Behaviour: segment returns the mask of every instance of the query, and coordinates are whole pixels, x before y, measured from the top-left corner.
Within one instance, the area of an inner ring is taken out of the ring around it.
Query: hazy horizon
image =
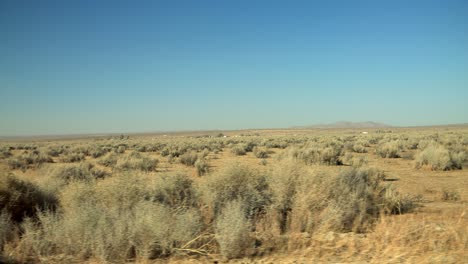
[[[47,1],[34,2],[4,1],[0,2],[0,25],[4,38],[0,45],[0,136],[126,133],[161,131],[284,128],[342,121],[362,122],[373,121],[396,126],[412,126],[468,123],[468,1],[330,1],[318,2],[300,1],[289,4],[273,1],[143,1],[139,2],[103,1],[79,1],[75,2]]]
[[[391,124],[385,124],[378,122],[374,122],[388,126],[381,127],[373,127],[369,126],[357,127],[332,126],[338,123],[351,121],[347,121],[341,120],[336,122],[315,124],[300,125],[287,127],[250,127],[231,129],[219,129],[215,128],[211,129],[192,129],[170,130],[140,130],[130,131],[132,130],[124,131],[99,131],[79,133],[57,133],[35,134],[0,135],[0,139],[19,138],[52,137],[51,138],[59,137],[90,136],[124,135],[151,134],[177,133],[202,132],[213,132],[217,131],[222,132],[240,131],[259,130],[274,130],[289,129],[293,130],[297,129],[301,130],[302,129],[369,129],[414,128],[421,127],[468,126],[468,123],[435,124],[417,125],[396,126]],[[350,123],[362,123],[373,122],[373,121],[358,122],[358,121]],[[326,125],[332,125],[329,127]]]

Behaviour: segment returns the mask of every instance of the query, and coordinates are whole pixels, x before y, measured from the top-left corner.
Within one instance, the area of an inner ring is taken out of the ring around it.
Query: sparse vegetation
[[[165,261],[175,256],[197,255],[203,261],[212,261],[219,256],[227,259],[257,256],[273,256],[277,253],[293,254],[297,248],[314,256],[318,262],[363,260],[360,249],[367,249],[364,261],[390,258],[382,243],[398,245],[398,255],[415,257],[406,248],[415,249],[424,261],[423,254],[433,254],[440,249],[452,255],[456,263],[467,249],[466,221],[461,211],[437,220],[437,225],[419,218],[432,219],[435,215],[425,213],[425,208],[431,209],[431,201],[445,202],[461,210],[466,198],[459,170],[466,162],[467,141],[465,132],[443,133],[404,133],[386,132],[364,135],[354,133],[283,135],[260,135],[248,132],[235,137],[225,133],[220,137],[207,135],[188,137],[160,137],[150,141],[145,138],[112,137],[91,142],[81,141],[6,145],[0,148],[4,153],[0,165],[17,175],[5,173],[0,176],[0,248],[8,260],[23,262],[98,262],[111,263]],[[430,182],[416,182],[427,175],[432,178]],[[424,201],[424,206],[413,214],[420,201]],[[405,230],[408,234],[400,234],[398,230]],[[420,188],[424,183],[431,187]],[[449,212],[446,208],[438,210]]]

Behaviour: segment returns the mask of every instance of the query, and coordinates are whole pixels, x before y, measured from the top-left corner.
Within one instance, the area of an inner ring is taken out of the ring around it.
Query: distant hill
[[[326,124],[320,124],[305,126],[299,126],[294,128],[387,128],[392,127],[391,125],[387,125],[387,124],[370,121],[364,122],[354,122],[344,121],[340,121],[338,122]]]

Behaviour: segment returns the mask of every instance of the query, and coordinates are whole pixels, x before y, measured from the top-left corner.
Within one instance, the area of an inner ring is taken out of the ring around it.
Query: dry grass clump
[[[197,171],[197,175],[200,176],[202,176],[206,174],[210,171],[210,167],[208,163],[205,159],[197,159],[197,160],[194,165]]]
[[[381,184],[384,176],[382,172],[374,169],[362,168],[353,168],[348,170],[343,170],[338,176],[334,178],[326,184],[319,184],[324,189],[325,197],[317,196],[321,199],[315,201],[315,209],[323,210],[319,225],[325,225],[327,230],[348,231],[354,230],[363,231],[368,227],[368,224],[375,220],[383,208],[387,203],[383,194],[386,188]]]
[[[265,208],[271,203],[272,195],[269,188],[267,175],[258,172],[247,166],[240,164],[231,164],[217,174],[209,175],[207,178],[207,189],[206,191],[209,199],[208,204],[212,204],[215,215],[218,215],[228,202],[237,200],[243,202],[246,216],[251,219],[256,215],[265,211]]]
[[[14,222],[18,222],[22,221],[24,217],[31,217],[36,216],[37,212],[41,210],[50,209],[52,210],[56,208],[58,204],[58,200],[55,195],[44,191],[34,184],[17,178],[16,176],[9,174],[11,175],[0,175],[0,207],[5,213],[9,214]]]
[[[367,156],[355,155],[352,154],[348,152],[344,155],[343,159],[343,163],[354,167],[359,167],[364,166],[368,164],[368,160]]]
[[[296,159],[301,160],[307,164],[313,164],[336,165],[342,165],[342,161],[341,157],[343,150],[343,145],[339,144],[330,144],[322,145],[318,144],[320,145],[315,145],[307,146],[300,148],[291,148],[289,152],[290,156]]]
[[[119,157],[118,155],[114,153],[111,153],[106,156],[100,158],[97,162],[99,164],[106,167],[112,167],[116,166],[119,159]]]
[[[283,161],[279,166],[272,171],[272,175],[269,182],[271,190],[273,194],[272,199],[272,205],[271,209],[275,210],[276,219],[273,221],[277,221],[280,233],[286,232],[289,228],[291,213],[297,199],[296,195],[297,195],[301,186],[307,186],[311,179],[307,176],[311,175],[305,170],[305,168],[296,163],[287,162]]]
[[[442,145],[434,144],[434,143],[429,145],[424,149],[416,154],[415,159],[415,167],[420,168],[424,166],[429,166],[433,170],[443,170],[462,169],[462,165],[466,159],[466,155],[464,151],[456,152],[450,151]]]
[[[269,157],[269,151],[265,148],[257,147],[257,146],[253,148],[253,152],[254,156],[261,159],[265,159]]]
[[[377,147],[376,152],[379,155],[383,158],[399,158],[400,156],[400,152],[402,149],[401,144],[399,141],[396,140],[392,141],[383,143]]]
[[[103,147],[97,146],[93,146],[92,148],[88,150],[88,154],[92,157],[94,158],[98,158],[106,154],[106,153],[110,150]]]
[[[246,152],[247,145],[243,144],[239,144],[237,145],[236,145],[231,148],[231,152],[238,156],[241,156],[246,155],[247,151]]]
[[[181,174],[177,174],[175,175],[163,175],[156,180],[154,188],[151,194],[151,200],[155,201],[168,207],[177,210],[183,209],[194,208],[199,205],[199,194],[195,187],[192,179],[185,175]]]
[[[187,152],[179,156],[179,159],[180,163],[181,163],[188,166],[195,166],[195,165],[198,160],[202,160],[206,158],[208,156],[209,152],[209,150],[205,149],[205,150],[199,153],[198,153],[194,151]]]
[[[249,235],[251,226],[249,219],[247,219],[245,213],[246,209],[244,208],[245,204],[243,201],[235,200],[227,202],[227,203],[216,220],[215,232],[216,234],[216,239],[219,245],[220,254],[228,258],[236,258],[245,255],[245,250],[252,247],[252,240]]]
[[[389,186],[383,183],[384,175],[381,171],[370,168],[350,168],[342,171],[339,175],[333,176],[321,173],[311,173],[300,167],[294,168],[295,165],[280,165],[285,167],[285,170],[279,169],[279,173],[275,173],[272,179],[273,200],[279,226],[281,232],[307,232],[311,233],[320,230],[349,231],[366,231],[375,220],[379,217],[381,212],[394,213],[405,213],[412,209],[414,205],[411,199],[401,196]]]
[[[183,154],[179,157],[180,164],[181,163],[188,166],[194,166],[195,162],[199,159],[199,156],[197,152],[193,151],[190,151],[192,152],[188,152]]]
[[[369,146],[369,141],[364,139],[359,139],[355,142],[350,147],[353,152],[360,153],[367,153],[367,149],[370,145]]]

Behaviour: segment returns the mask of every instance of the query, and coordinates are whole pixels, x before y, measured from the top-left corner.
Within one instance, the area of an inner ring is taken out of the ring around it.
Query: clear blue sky
[[[398,125],[424,125],[468,122],[468,1],[182,1],[4,1],[0,1],[0,135],[63,134],[75,133],[156,131],[163,130],[269,128],[341,121],[375,121]]]

